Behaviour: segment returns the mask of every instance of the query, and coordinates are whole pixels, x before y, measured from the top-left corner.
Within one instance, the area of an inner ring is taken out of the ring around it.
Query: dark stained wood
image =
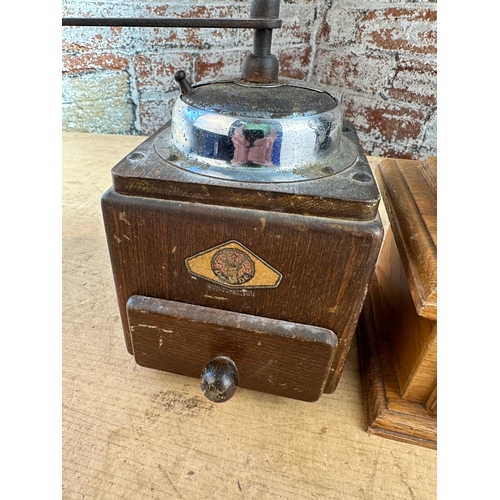
[[[318,326],[334,331],[339,339],[324,392],[329,393],[335,390],[351,343],[357,321],[378,254],[383,234],[380,218],[366,222],[354,222],[273,212],[119,195],[112,188],[101,198],[108,244],[127,347],[132,354],[132,348],[125,305],[131,295],[140,295],[281,320]],[[283,275],[279,287],[268,289],[231,289],[191,275],[186,268],[185,259],[230,240],[236,240]]]
[[[192,377],[199,378],[204,367],[217,356],[227,356],[235,363],[238,370],[240,387],[307,401],[316,401],[322,394],[337,339],[333,332],[322,328],[216,309],[141,296],[132,296],[127,303],[127,310],[134,356],[139,365]]]
[[[334,331],[340,339],[332,359],[325,368],[328,374],[324,392],[331,393],[337,386],[353,336],[369,282],[374,270],[383,235],[383,228],[378,212],[380,196],[373,174],[352,126],[345,126],[345,133],[359,150],[355,163],[345,170],[325,178],[299,182],[261,183],[227,181],[187,172],[162,159],[155,149],[155,139],[168,125],[149,138],[113,168],[113,186],[102,198],[103,215],[126,343],[130,354],[133,350],[125,305],[131,296],[138,295],[320,327]],[[195,261],[186,261],[197,255],[203,255],[229,242],[242,245],[252,258],[276,271],[263,286],[225,286],[212,272],[208,261],[197,271],[192,270]]]
[[[155,138],[170,124],[166,125],[143,143],[112,169],[113,185],[117,193],[134,196],[196,202],[207,204],[219,204],[240,208],[249,208],[352,220],[372,220],[376,218],[380,197],[372,172],[354,131],[344,132],[358,146],[358,157],[354,165],[342,172],[319,179],[296,182],[262,183],[230,181],[194,174],[174,166],[160,158],[154,147]],[[360,176],[371,180],[367,182],[356,180],[354,176]]]
[[[433,449],[437,449],[437,416],[422,404],[403,399],[400,395],[398,380],[394,366],[393,352],[385,323],[385,316],[380,300],[376,277],[371,283],[359,322],[357,332],[363,402],[365,417],[369,433],[395,440]]]

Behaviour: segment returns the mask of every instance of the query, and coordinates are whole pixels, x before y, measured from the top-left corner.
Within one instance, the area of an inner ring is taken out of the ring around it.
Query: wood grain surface
[[[385,310],[385,319],[394,351],[394,360],[402,398],[425,404],[436,387],[437,381],[437,175],[437,158],[430,158],[424,162],[409,160],[397,160],[385,159],[379,165],[376,172],[390,223],[377,265],[376,272],[382,304]]]
[[[139,367],[125,347],[100,207],[101,195],[111,184],[111,168],[142,141],[142,137],[63,134],[63,494],[63,499],[278,499],[436,499],[436,455],[434,451],[368,435],[363,414],[356,344],[351,348],[337,391],[313,404],[242,389],[226,404],[212,404],[201,395],[198,380]]]
[[[359,154],[353,165],[335,175],[295,182],[262,183],[258,182],[238,182],[208,175],[203,175],[203,183],[199,182],[200,176],[179,168],[174,168],[166,162],[158,162],[159,151],[162,151],[162,158],[168,158],[171,154],[163,150],[169,125],[167,124],[145,142],[131,155],[124,158],[112,169],[113,183],[116,192],[125,195],[202,203],[261,210],[338,218],[344,220],[371,220],[376,217],[380,196],[376,183],[371,181],[370,166],[363,155]],[[352,126],[344,121],[344,137],[361,153],[362,148]]]
[[[139,365],[182,375],[198,378],[207,364],[220,355],[228,357],[236,364],[239,375],[239,387],[307,401],[316,401],[322,393],[337,340],[335,334],[329,330],[313,326],[281,321],[258,316],[254,316],[195,305],[140,296],[132,296],[127,303],[127,310],[135,360]]]
[[[437,384],[437,323],[417,314],[406,275],[391,226],[386,232],[384,246],[379,257],[375,274],[378,281],[378,286],[384,310],[384,318],[391,340],[392,349],[394,353],[393,357],[402,397],[415,402],[426,403]]]
[[[142,295],[299,323],[310,324],[333,330],[339,339],[329,370],[324,392],[331,393],[336,389],[354,334],[356,325],[374,268],[382,238],[382,225],[379,219],[356,222],[267,211],[121,195],[110,189],[102,199],[103,216],[126,342],[131,353],[130,334],[125,310],[128,299],[133,295]],[[230,240],[242,242],[262,259],[280,271],[284,277],[278,287],[235,290],[212,284],[203,279],[194,279],[186,268],[186,258],[206,251]]]
[[[401,396],[394,360],[395,355],[386,326],[386,313],[381,304],[376,275],[370,285],[369,293],[365,302],[358,326],[358,344],[364,407],[366,419],[368,423],[368,432],[403,442],[415,444],[433,449],[437,449],[437,417],[434,411],[423,404],[406,399]]]
[[[402,160],[384,159],[376,170],[376,175],[393,230],[394,235],[404,267],[417,313],[431,320],[437,320],[437,180],[437,162],[431,160],[422,163],[414,160]],[[434,176],[430,173],[434,171]]]

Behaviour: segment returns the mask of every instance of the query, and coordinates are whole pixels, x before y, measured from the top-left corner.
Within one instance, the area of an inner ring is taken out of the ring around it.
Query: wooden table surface
[[[220,405],[212,404],[201,395],[198,380],[138,367],[125,348],[101,215],[100,197],[111,184],[110,169],[142,141],[144,137],[65,133],[63,137],[63,499],[301,499],[436,499],[436,451],[367,435],[363,416],[356,342],[351,349],[338,388],[334,394],[324,395],[317,403],[306,403],[240,389],[230,402]],[[378,159],[370,158],[372,167]]]

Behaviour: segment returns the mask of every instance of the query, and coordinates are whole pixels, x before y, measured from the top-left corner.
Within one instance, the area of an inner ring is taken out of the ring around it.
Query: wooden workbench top
[[[436,451],[367,435],[363,414],[356,344],[351,349],[338,388],[334,394],[323,395],[317,403],[306,403],[240,389],[230,402],[220,405],[212,404],[202,396],[197,380],[139,367],[125,348],[100,209],[101,194],[111,186],[111,168],[142,141],[145,137],[79,134],[63,134],[63,499],[70,499],[275,499],[436,499]],[[378,159],[370,158],[372,166]]]

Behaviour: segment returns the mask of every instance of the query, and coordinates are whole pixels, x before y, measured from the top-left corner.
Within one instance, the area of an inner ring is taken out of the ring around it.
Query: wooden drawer
[[[328,375],[338,337],[330,330],[318,327],[166,300],[142,296],[132,296],[126,304],[134,356],[137,363],[142,366],[192,377],[199,378],[205,366],[217,356],[227,356],[235,363],[239,374],[239,386],[245,388],[306,401],[316,401],[322,394]]]

